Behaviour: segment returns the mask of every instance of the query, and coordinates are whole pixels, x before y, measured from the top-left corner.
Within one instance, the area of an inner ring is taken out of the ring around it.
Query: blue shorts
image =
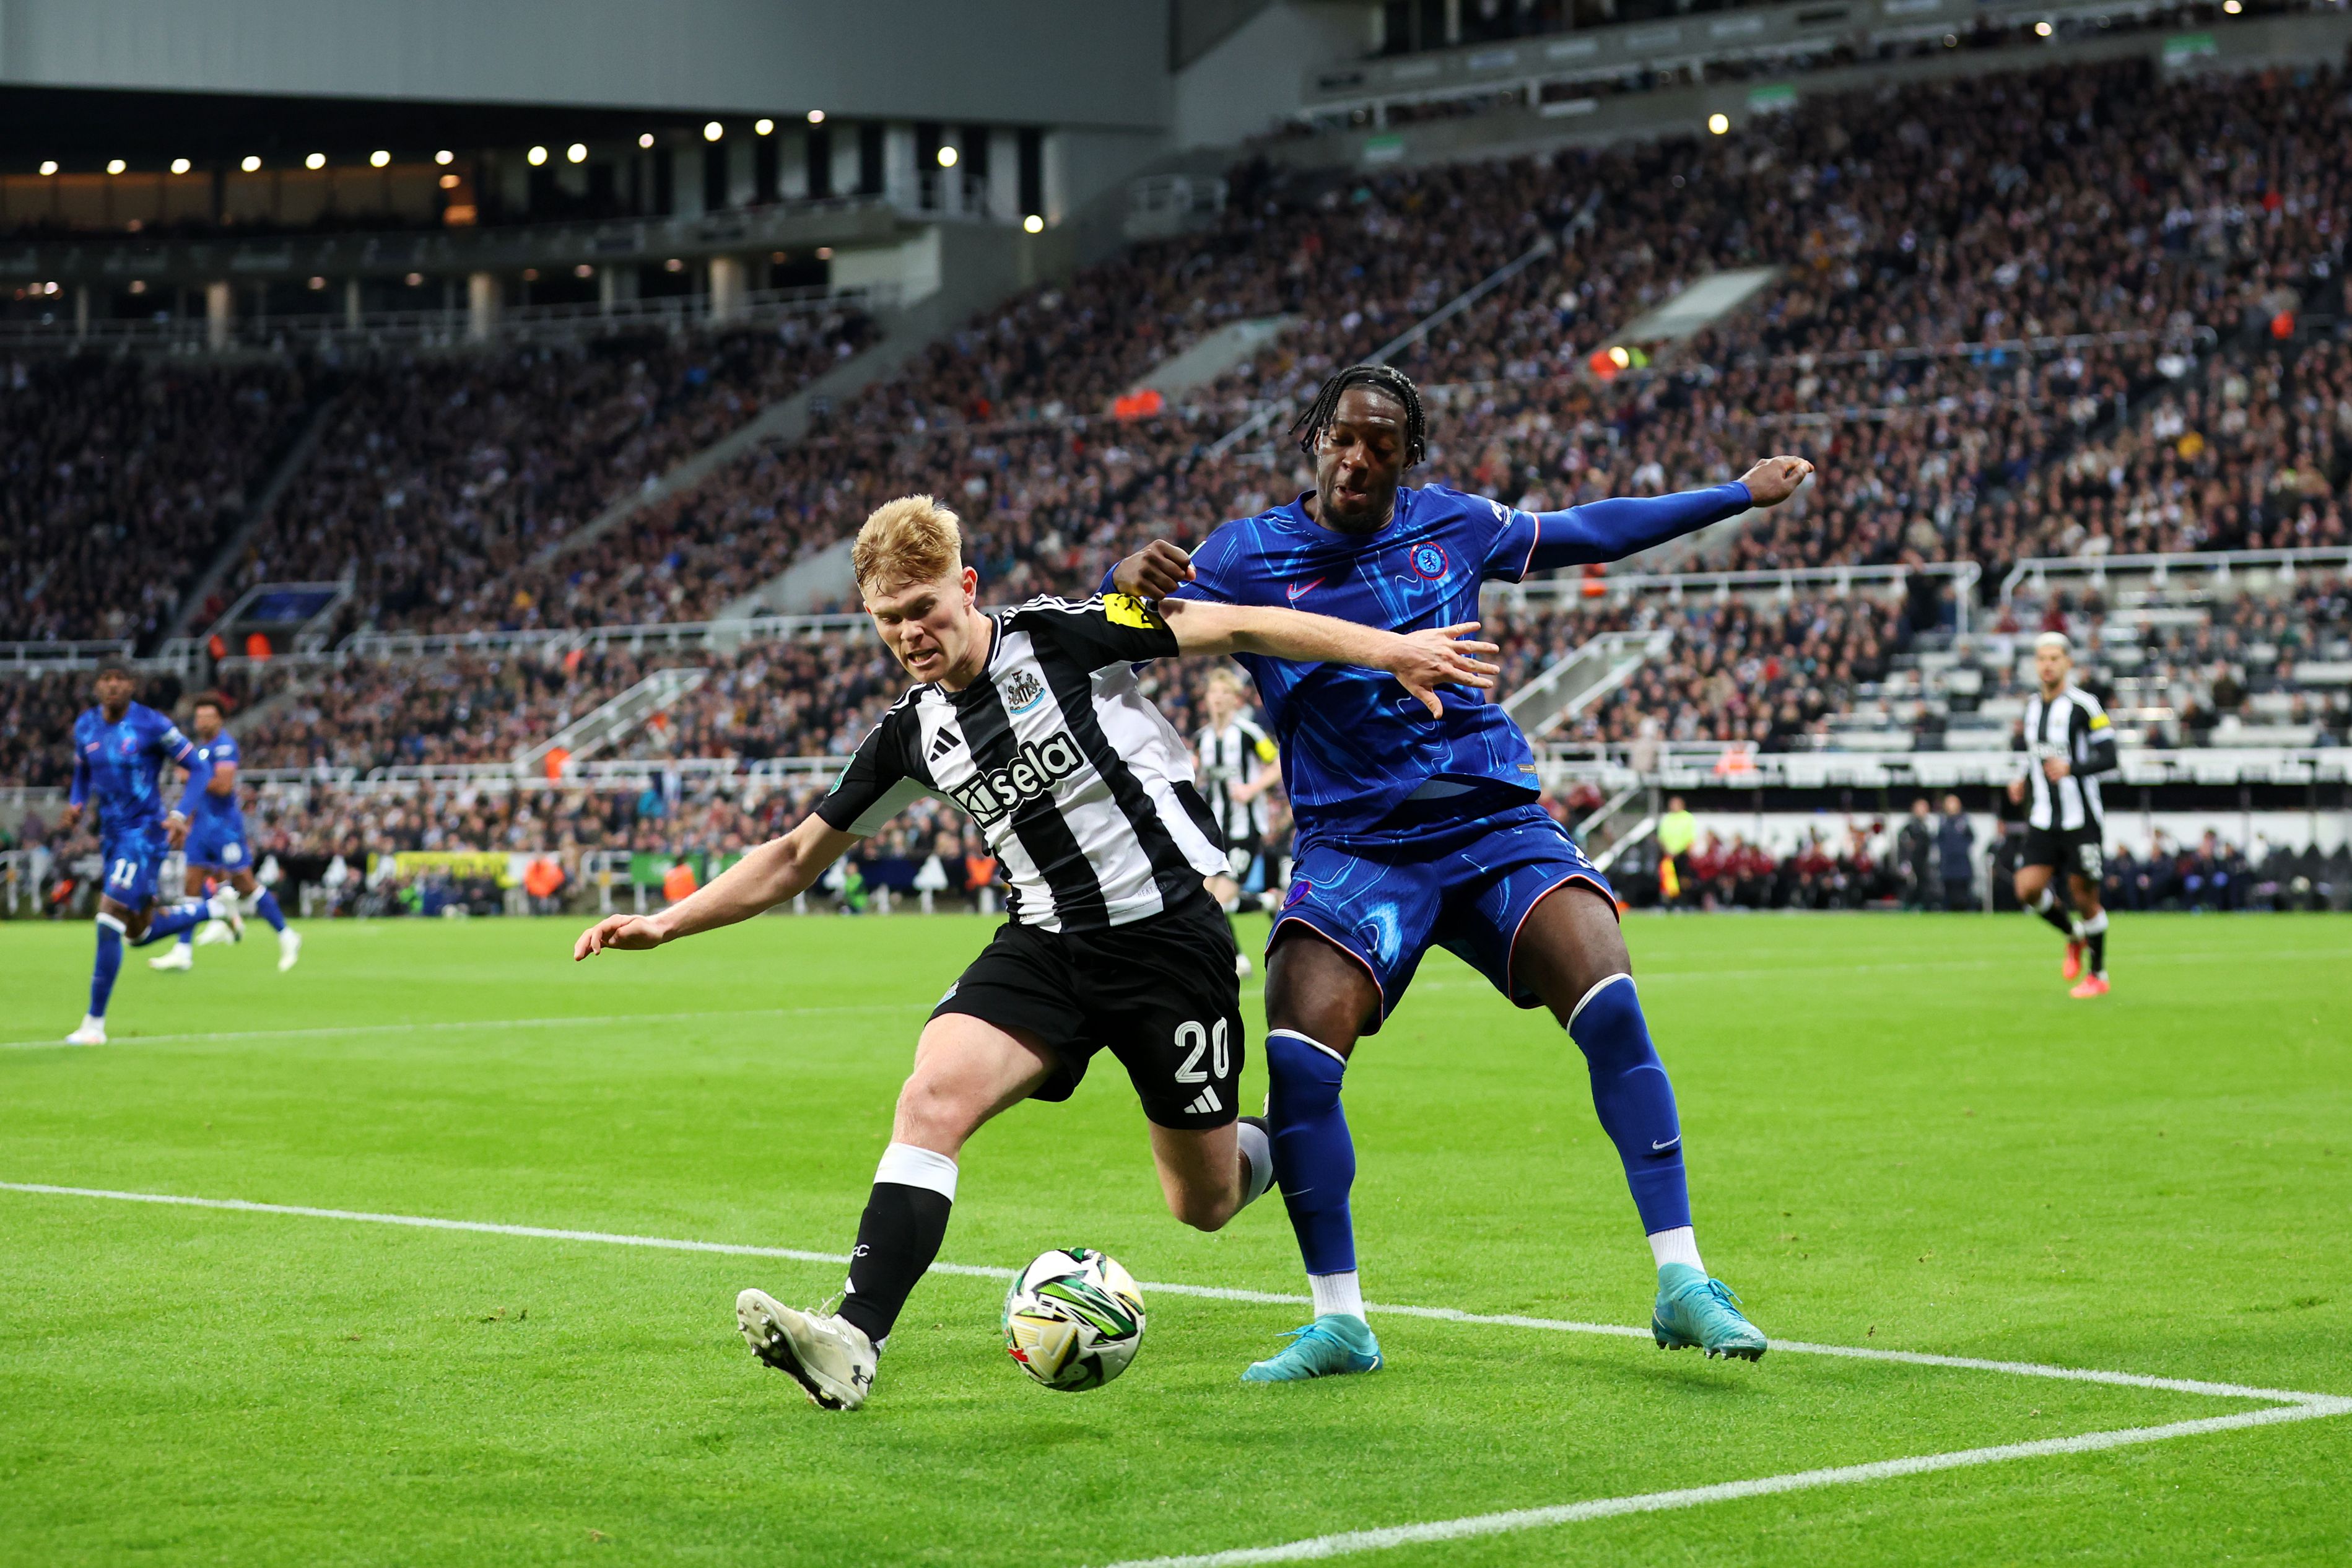
[[[104,897],[134,911],[142,909],[156,897],[158,872],[168,850],[164,831],[159,826],[141,826],[101,837]]]
[[[192,826],[184,851],[188,866],[213,868],[234,873],[251,870],[251,856],[244,836],[241,823],[208,824],[199,822]]]
[[[1566,833],[1538,805],[1529,804],[1467,820],[1435,823],[1395,847],[1309,845],[1295,864],[1292,884],[1269,941],[1269,949],[1293,921],[1306,925],[1365,965],[1381,990],[1382,1020],[1401,1000],[1429,945],[1437,944],[1470,963],[1518,1006],[1534,1007],[1539,999],[1512,981],[1510,955],[1520,926],[1539,900],[1570,881],[1581,881],[1615,906],[1614,891]]]

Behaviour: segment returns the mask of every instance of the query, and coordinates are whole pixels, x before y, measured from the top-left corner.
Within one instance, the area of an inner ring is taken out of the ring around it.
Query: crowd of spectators
[[[247,504],[268,460],[289,437],[306,408],[307,383],[300,372],[281,363],[209,366],[79,357],[14,361],[0,367],[0,531],[9,542],[0,563],[0,640],[139,639],[158,636]]]
[[[858,347],[871,330],[867,318],[846,309],[827,315],[787,317],[779,326],[681,338],[648,332],[475,355],[420,356],[372,367],[344,386],[319,447],[236,562],[232,582],[356,580],[355,616],[376,626],[520,625],[537,621],[532,594],[509,578],[630,490],[652,483],[677,461],[740,426]]]

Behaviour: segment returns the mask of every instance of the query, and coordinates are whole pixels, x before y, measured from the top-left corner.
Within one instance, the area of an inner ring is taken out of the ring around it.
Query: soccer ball
[[[1098,1387],[1121,1374],[1140,1345],[1146,1321],[1141,1293],[1126,1269],[1111,1258],[1087,1247],[1046,1251],[1017,1274],[1007,1293],[1002,1321],[1008,1354],[1032,1379],[1048,1388],[1075,1392]]]

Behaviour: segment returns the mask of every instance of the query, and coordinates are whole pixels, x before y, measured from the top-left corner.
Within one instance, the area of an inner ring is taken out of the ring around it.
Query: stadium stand
[[[167,626],[183,595],[240,515],[273,454],[291,437],[305,409],[308,381],[297,369],[277,363],[214,366],[52,358],[12,361],[0,374],[0,524],[11,544],[0,566],[0,637],[30,641],[149,638]]]

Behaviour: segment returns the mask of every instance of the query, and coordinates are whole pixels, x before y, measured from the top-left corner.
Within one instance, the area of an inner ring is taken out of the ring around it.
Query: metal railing
[[[110,660],[131,660],[136,647],[131,639],[55,642],[0,642],[0,676],[10,675],[27,677],[95,668]]]
[[[1489,586],[1486,592],[1517,610],[1545,601],[1591,601],[1659,594],[1675,605],[1695,595],[1710,595],[1721,603],[1735,595],[1770,594],[1790,599],[1798,589],[1826,589],[1833,598],[1876,587],[1906,593],[1913,577],[1949,580],[1954,586],[1958,631],[1967,632],[1974,587],[1981,577],[1981,566],[1972,561],[1911,565],[1865,565],[1657,574],[1623,574],[1593,577],[1562,574]]]
[[[633,330],[679,332],[766,325],[848,306],[869,310],[892,308],[900,297],[898,285],[879,283],[854,288],[749,291],[736,298],[723,318],[714,311],[713,295],[699,293],[588,302],[501,307],[486,317],[478,332],[468,305],[371,311],[353,317],[341,310],[235,317],[217,326],[204,317],[46,321],[0,321],[0,350],[72,345],[94,351],[152,351],[194,353],[231,350],[277,352],[388,345],[446,347],[474,342],[582,339]]]
[[[2164,585],[2175,573],[2205,574],[2224,584],[2236,572],[2271,566],[2279,579],[2291,580],[2303,566],[2352,568],[2352,547],[2326,546],[2161,553],[2087,555],[2021,559],[2002,577],[1999,599],[2007,605],[2021,584],[2037,595],[2047,592],[2051,577],[2085,579],[2092,587],[2103,586],[2109,574],[2147,576],[2154,584]]]

